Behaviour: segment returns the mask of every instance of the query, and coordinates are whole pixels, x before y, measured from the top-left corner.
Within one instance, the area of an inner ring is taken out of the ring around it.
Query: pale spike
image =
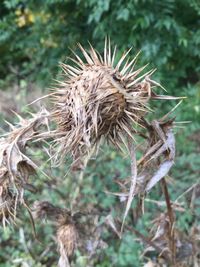
[[[132,139],[134,140],[135,143],[135,139],[129,128],[127,126],[125,121],[122,121],[122,126],[125,131],[131,138]]]
[[[71,51],[75,56],[78,60],[81,65],[81,66],[85,66],[85,65],[81,58],[71,49],[70,48]],[[70,58],[72,61],[76,63],[76,61],[74,59]]]
[[[67,75],[68,75],[68,73],[66,69],[62,68],[63,72]]]
[[[54,79],[55,82],[57,82],[60,85],[62,86],[65,87],[67,83],[66,82],[64,82]],[[52,90],[55,90],[54,88]],[[60,88],[59,91],[60,91]],[[57,90],[57,89],[56,89]]]
[[[38,98],[30,103],[29,102],[26,106],[32,105],[33,104],[41,100],[42,99],[46,98],[53,95],[58,94],[55,92],[51,93],[47,94],[49,95],[45,95],[39,98]],[[52,88],[52,90],[56,90],[54,89]]]
[[[100,62],[100,61],[96,52],[90,42],[89,41],[90,49],[90,54],[92,58],[92,59],[94,62],[94,63],[98,65]]]
[[[131,106],[128,108],[135,110],[143,111],[146,112],[146,110],[144,109],[133,106]]]
[[[124,75],[128,69],[132,66],[133,62],[134,64],[136,60],[141,52],[141,50],[140,50],[133,59],[125,68],[125,65],[121,72],[122,75]]]
[[[76,74],[72,71],[68,69],[67,70],[68,74],[70,74],[72,76],[77,77],[77,74]]]
[[[152,71],[151,69],[150,71],[149,71],[141,76],[139,77],[135,80],[128,84],[127,87],[128,88],[136,84],[137,83],[143,78],[153,72]]]
[[[107,36],[105,39],[104,52],[104,64],[107,65]]]
[[[124,65],[122,70],[120,72],[123,76],[123,71],[127,66],[129,63],[130,58],[129,57],[126,61],[125,65]],[[122,77],[122,79],[123,79],[123,78]]]
[[[11,110],[13,114],[14,113],[16,115],[20,123],[22,123],[22,124],[26,122],[26,120],[16,112],[13,110]]]
[[[11,130],[15,130],[16,128],[16,127],[6,120],[4,120],[6,124],[8,124],[11,129]],[[8,134],[7,133],[7,135],[8,135]]]
[[[111,67],[111,61],[112,63],[111,58],[111,45],[110,38],[108,38],[108,54],[107,59],[108,63],[107,61],[109,67],[110,65]]]
[[[114,66],[115,55],[116,55],[117,46],[115,45],[112,57],[111,61],[111,65]]]
[[[132,121],[132,124],[133,122],[136,126],[138,124],[136,120],[132,119],[134,118],[132,117],[127,113],[128,118]],[[137,132],[135,128],[133,126],[134,131]]]
[[[177,105],[173,108],[171,109],[173,110],[171,110],[160,119],[160,121],[164,121],[171,113],[173,113],[182,102],[184,100],[180,100]]]
[[[103,59],[101,55],[97,50],[96,52],[99,58],[100,63],[103,65],[104,63]]]
[[[149,64],[148,62],[147,64],[137,70],[133,72],[130,72],[126,77],[126,79],[129,79],[136,76],[146,68]]]
[[[116,139],[116,143],[117,147],[121,150],[119,151],[123,151],[122,152],[125,156],[126,152],[125,149],[129,150],[127,149],[129,148],[127,148],[125,143],[124,142],[119,135]],[[125,148],[120,144],[123,143],[123,144],[125,147]],[[121,143],[120,141],[121,138]]]
[[[137,120],[134,120],[132,117],[132,119],[134,122],[136,126],[140,126],[141,128],[145,128],[143,125],[138,122],[140,119],[138,116],[134,115],[134,118],[135,116]],[[130,119],[130,115],[127,114],[127,115]],[[137,132],[137,131],[135,128],[134,130]],[[127,113],[126,110],[125,113]]]
[[[78,59],[79,58],[80,60],[79,59],[78,61],[73,58],[69,57],[66,57],[73,62],[79,67],[82,69],[84,68],[84,63],[82,62],[81,64],[80,62],[81,59],[78,57],[74,52],[74,54],[77,58]]]
[[[81,70],[78,69],[69,65],[66,65],[68,69],[71,69],[74,73],[79,74],[80,74]]]
[[[119,139],[121,139],[121,141],[124,145],[127,151],[129,150],[128,146],[127,146],[127,142],[126,143],[125,136],[120,131],[118,132]],[[119,141],[120,141],[120,140]],[[122,151],[123,151],[123,150]]]
[[[125,109],[124,111],[127,115],[132,116],[138,119],[138,116],[135,114],[129,111],[128,111]],[[146,110],[145,109],[145,111],[146,111]]]
[[[85,58],[90,65],[94,65],[94,63],[86,51],[81,45],[80,42],[78,45],[82,52]]]
[[[172,100],[185,99],[188,97],[176,97],[165,95],[157,95],[150,97],[153,99],[159,99]]]
[[[146,77],[146,81],[147,81],[151,84],[157,86],[161,88],[166,92],[168,91],[162,86],[162,85],[157,82],[150,79],[149,77],[150,75]],[[156,69],[155,68],[155,70],[156,70]]]
[[[132,50],[132,46],[125,54],[123,54],[121,58],[115,68],[115,69],[119,70],[120,67],[122,63],[127,56],[130,52]]]
[[[62,68],[62,69],[64,72],[64,73],[68,75],[69,73],[69,71],[67,65],[61,64],[63,65],[60,64]]]

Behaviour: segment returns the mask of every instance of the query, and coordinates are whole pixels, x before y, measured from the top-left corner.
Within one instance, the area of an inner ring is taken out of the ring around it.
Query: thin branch
[[[161,182],[162,190],[165,197],[166,204],[167,206],[167,211],[169,219],[168,236],[169,248],[171,252],[172,256],[172,263],[175,264],[176,264],[176,248],[175,235],[174,226],[175,222],[174,213],[172,208],[169,194],[167,186],[165,179],[164,177]]]

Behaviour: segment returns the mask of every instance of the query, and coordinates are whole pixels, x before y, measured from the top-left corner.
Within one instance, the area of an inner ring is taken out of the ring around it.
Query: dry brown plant
[[[56,223],[56,239],[60,255],[59,266],[69,266],[75,249],[80,240],[75,218],[70,211],[55,206],[48,202],[36,202],[32,212],[24,198],[24,190],[32,190],[29,177],[37,172],[38,167],[27,154],[27,146],[40,141],[46,141],[50,146],[49,157],[55,165],[58,165],[69,156],[73,157],[71,169],[80,171],[80,179],[83,183],[83,173],[88,161],[92,154],[97,153],[103,139],[121,150],[127,149],[125,153],[129,155],[131,160],[131,177],[118,186],[122,187],[120,192],[106,192],[120,197],[126,201],[126,205],[123,218],[120,222],[121,230],[110,214],[104,223],[114,231],[117,237],[121,238],[124,230],[132,231],[136,234],[146,243],[163,254],[170,263],[175,264],[177,260],[177,235],[174,227],[175,221],[174,213],[169,196],[165,177],[173,166],[175,157],[175,138],[173,132],[174,118],[170,118],[170,112],[161,118],[148,122],[148,113],[152,111],[150,107],[150,100],[161,101],[165,100],[180,99],[172,96],[156,94],[156,87],[164,88],[151,77],[155,70],[144,71],[147,65],[137,69],[136,63],[139,53],[131,60],[129,48],[118,61],[117,48],[112,49],[110,41],[106,39],[103,56],[90,45],[89,52],[79,44],[82,56],[74,53],[74,58],[70,58],[71,64],[61,64],[63,71],[63,78],[48,96],[53,103],[50,113],[44,109],[37,114],[33,114],[31,119],[22,119],[18,114],[19,122],[16,126],[10,125],[11,131],[0,139],[0,219],[4,226],[8,221],[15,222],[17,208],[21,205],[25,206],[34,218],[46,218]],[[154,222],[159,224],[155,237],[151,239],[146,238],[126,224],[126,219],[135,195],[145,196],[160,180],[165,198],[167,209],[166,213],[159,219]],[[144,141],[141,159],[136,160],[137,144],[136,140],[139,135]],[[56,121],[56,128],[50,131],[49,122],[53,125]],[[158,242],[161,237],[165,237],[163,243]],[[78,184],[76,192],[80,192]]]

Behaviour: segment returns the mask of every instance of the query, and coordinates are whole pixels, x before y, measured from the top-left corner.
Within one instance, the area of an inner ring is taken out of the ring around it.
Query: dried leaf
[[[35,173],[38,167],[26,154],[26,146],[28,141],[33,140],[35,134],[39,129],[41,125],[46,125],[46,120],[49,114],[46,110],[42,109],[38,114],[33,115],[33,119],[25,120],[18,115],[19,121],[18,125],[16,126],[11,125],[11,131],[0,139],[0,184],[3,190],[2,195],[4,196],[4,200],[8,203],[7,199],[10,198],[14,201],[9,201],[10,205],[8,210],[13,211],[9,213],[13,219],[15,216],[16,210],[18,203],[23,204],[23,200],[24,190],[32,186],[28,183],[29,176]],[[3,206],[2,211],[3,213]]]
[[[131,184],[130,188],[127,202],[125,211],[121,228],[121,233],[122,233],[125,221],[126,218],[130,209],[135,193],[136,184],[137,178],[137,168],[136,157],[134,145],[130,143],[131,141],[129,140],[129,145],[131,160]]]
[[[171,168],[174,163],[173,161],[165,161],[165,162],[161,164],[159,168],[150,180],[146,186],[145,190],[148,192],[164,177],[165,177]]]
[[[107,217],[106,215],[105,221],[106,225],[107,223],[117,235],[120,239],[121,237],[121,235],[119,231],[118,231],[113,218],[111,214],[110,213]]]

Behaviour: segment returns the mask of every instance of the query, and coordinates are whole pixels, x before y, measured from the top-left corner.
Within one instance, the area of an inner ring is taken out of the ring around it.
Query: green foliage
[[[135,52],[141,49],[143,53],[142,57],[145,62],[149,62],[158,68],[158,77],[167,88],[174,91],[174,87],[181,86],[188,82],[193,83],[199,81],[199,61],[200,57],[199,52],[200,39],[199,20],[199,6],[198,2],[186,0],[151,1],[113,1],[79,0],[75,1],[69,0],[61,1],[57,0],[39,1],[35,0],[25,1],[10,0],[8,1],[3,1],[2,8],[0,15],[0,45],[1,61],[0,76],[3,80],[7,74],[11,72],[11,66],[18,70],[20,77],[25,77],[42,82],[44,85],[51,84],[53,78],[58,71],[57,66],[59,61],[65,61],[67,55],[71,53],[68,47],[74,47],[77,42],[85,43],[89,40],[98,48],[102,48],[102,44],[106,35],[110,36],[112,41],[117,44],[122,49],[133,46]],[[182,12],[182,10],[187,10],[187,12]]]

